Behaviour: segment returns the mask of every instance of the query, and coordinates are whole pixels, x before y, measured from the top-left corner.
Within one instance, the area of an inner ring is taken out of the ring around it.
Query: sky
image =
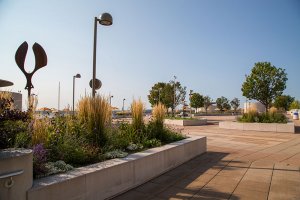
[[[125,108],[129,107],[133,99],[141,98],[149,109],[150,105],[147,96],[152,86],[158,82],[169,82],[175,75],[182,85],[187,87],[187,91],[192,90],[203,95],[208,95],[215,100],[219,97],[224,96],[230,100],[237,96],[243,104],[246,98],[242,96],[241,88],[242,84],[256,62],[270,62],[275,66],[285,69],[288,76],[287,89],[283,92],[300,100],[300,0],[255,0],[251,1],[241,0],[94,0],[79,1],[69,0],[28,0],[24,1],[16,0],[0,0],[0,79],[12,81],[15,85],[1,90],[22,91],[23,97],[27,96],[25,77],[16,65],[14,57],[18,47],[26,40],[29,45],[25,65],[28,71],[32,70],[35,64],[33,52],[31,48],[35,42],[39,43],[46,51],[48,58],[48,65],[34,74],[32,81],[34,88],[32,93],[38,95],[39,107],[58,108],[58,86],[60,81],[60,108],[72,106],[73,78],[77,73],[81,74],[81,78],[75,80],[75,96],[76,102],[86,94],[91,94],[91,89],[88,84],[92,77],[94,18],[105,12],[110,13],[113,17],[113,25],[105,27],[99,24],[97,28],[97,78],[101,80],[103,85],[98,92],[104,95],[113,95],[112,105],[122,109],[122,101],[125,97]]]

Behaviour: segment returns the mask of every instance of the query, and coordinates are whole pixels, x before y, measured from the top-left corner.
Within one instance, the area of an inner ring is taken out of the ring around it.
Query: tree
[[[292,109],[300,109],[300,101],[299,100],[295,100],[291,103],[290,107],[290,111]]]
[[[196,110],[197,113],[197,108],[203,107],[204,105],[204,100],[203,96],[198,93],[193,93],[191,96],[190,101],[191,107],[195,108]]]
[[[182,87],[179,81],[175,83],[175,90],[174,91],[174,82],[167,83],[161,82],[157,82],[159,83],[154,84],[149,92],[148,99],[152,107],[160,102],[166,106],[166,108],[172,108],[172,114],[174,110],[176,106],[177,106],[185,100],[186,91],[186,87]],[[175,99],[175,105],[174,103],[174,99],[175,91],[176,90],[176,94]]]
[[[278,109],[284,109],[285,111],[289,110],[290,105],[291,105],[295,98],[290,96],[291,95],[282,95],[277,97],[276,97],[274,102],[274,106]]]
[[[216,101],[217,107],[222,113],[224,110],[229,110],[231,107],[229,103],[229,101],[226,97],[222,96],[219,98],[218,97]]]
[[[238,98],[234,98],[230,103],[231,107],[233,108],[235,113],[236,113],[236,111],[240,105],[240,100]]]
[[[176,81],[176,82],[173,80],[172,79],[169,83],[170,86],[173,87],[173,91],[171,95],[173,99],[173,103],[171,107],[172,111],[172,115],[174,116],[174,111],[177,106],[181,104],[185,105],[184,104],[186,95],[186,88],[185,86],[183,87],[180,82]],[[174,94],[175,96],[175,103],[174,100]]]
[[[283,91],[286,87],[287,75],[284,69],[280,68],[276,68],[275,66],[272,66],[270,62],[257,62],[253,67],[250,75],[246,75],[246,79],[242,86],[242,92],[245,97],[249,99],[254,99],[260,102],[266,107],[266,111],[268,111],[274,99],[278,96],[282,95]]]
[[[149,92],[150,94],[148,95],[148,99],[152,107],[157,104],[159,103],[160,100],[165,106],[165,104],[164,100],[166,99],[162,98],[166,95],[164,95],[166,92],[166,83],[161,82],[157,82],[159,83],[154,84]]]
[[[203,100],[203,106],[205,110],[205,111],[207,115],[207,111],[208,107],[212,105],[212,101],[214,101],[208,96],[204,96],[203,98],[204,102]]]

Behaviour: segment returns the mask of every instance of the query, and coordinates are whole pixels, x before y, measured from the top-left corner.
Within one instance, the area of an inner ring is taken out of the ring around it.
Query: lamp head
[[[100,24],[105,26],[109,26],[113,24],[113,20],[112,16],[108,13],[103,13],[99,18],[98,20]]]
[[[81,75],[80,74],[76,74],[75,77],[76,78],[81,78]]]

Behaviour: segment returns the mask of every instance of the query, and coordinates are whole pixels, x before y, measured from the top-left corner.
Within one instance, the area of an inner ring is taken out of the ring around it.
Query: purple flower
[[[38,144],[34,146],[33,149],[33,160],[38,163],[45,163],[47,160],[47,151],[44,147],[43,144]]]

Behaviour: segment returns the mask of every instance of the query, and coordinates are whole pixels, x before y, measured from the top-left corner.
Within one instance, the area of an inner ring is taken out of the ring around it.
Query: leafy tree
[[[217,98],[216,102],[218,110],[219,108],[222,113],[224,110],[229,110],[231,107],[229,103],[229,101],[226,97],[222,96],[219,98]]]
[[[148,99],[152,107],[160,102],[166,106],[166,108],[170,108],[172,109],[172,113],[174,113],[174,111],[175,107],[182,103],[185,99],[186,93],[186,87],[182,87],[180,82],[175,82],[175,88],[174,85],[174,81],[169,83],[159,82],[155,84],[154,85],[149,92]],[[174,97],[176,91],[175,101],[175,105],[174,102]]]
[[[266,112],[270,108],[271,104],[276,97],[282,95],[283,90],[286,88],[287,75],[284,69],[275,67],[269,62],[259,62],[254,64],[256,65],[253,67],[250,75],[246,75],[246,79],[242,86],[242,91],[243,95],[249,99],[254,99],[262,103],[266,108]]]
[[[240,100],[238,98],[234,98],[230,103],[231,106],[234,110],[235,113],[236,111],[240,105]]]
[[[185,105],[184,104],[186,95],[186,87],[181,86],[181,83],[177,81],[175,81],[173,80],[168,83],[173,87],[173,91],[172,95],[173,99],[173,103],[171,107],[172,111],[172,115],[174,116],[174,111],[177,106],[181,104]],[[175,96],[175,103],[174,100],[174,94]]]
[[[166,90],[166,83],[161,82],[157,82],[159,83],[154,84],[149,92],[151,93],[148,95],[148,99],[151,105],[152,106],[153,106],[159,103],[160,100],[164,105],[166,105],[164,101],[166,99],[162,98],[165,96]]]
[[[290,111],[292,109],[300,109],[300,101],[299,100],[295,100],[291,103],[290,107]]]
[[[197,108],[203,107],[204,105],[204,100],[203,96],[198,93],[193,93],[191,96],[190,101],[191,107],[195,108],[196,110],[197,113]]]
[[[207,111],[208,107],[212,105],[212,101],[214,101],[208,96],[204,96],[203,99],[203,106],[205,110],[205,111],[207,115]]]
[[[290,105],[291,105],[294,100],[294,97],[292,97],[289,95],[281,95],[283,96],[279,96],[275,98],[274,105],[277,109],[284,109],[285,111],[289,110]]]

